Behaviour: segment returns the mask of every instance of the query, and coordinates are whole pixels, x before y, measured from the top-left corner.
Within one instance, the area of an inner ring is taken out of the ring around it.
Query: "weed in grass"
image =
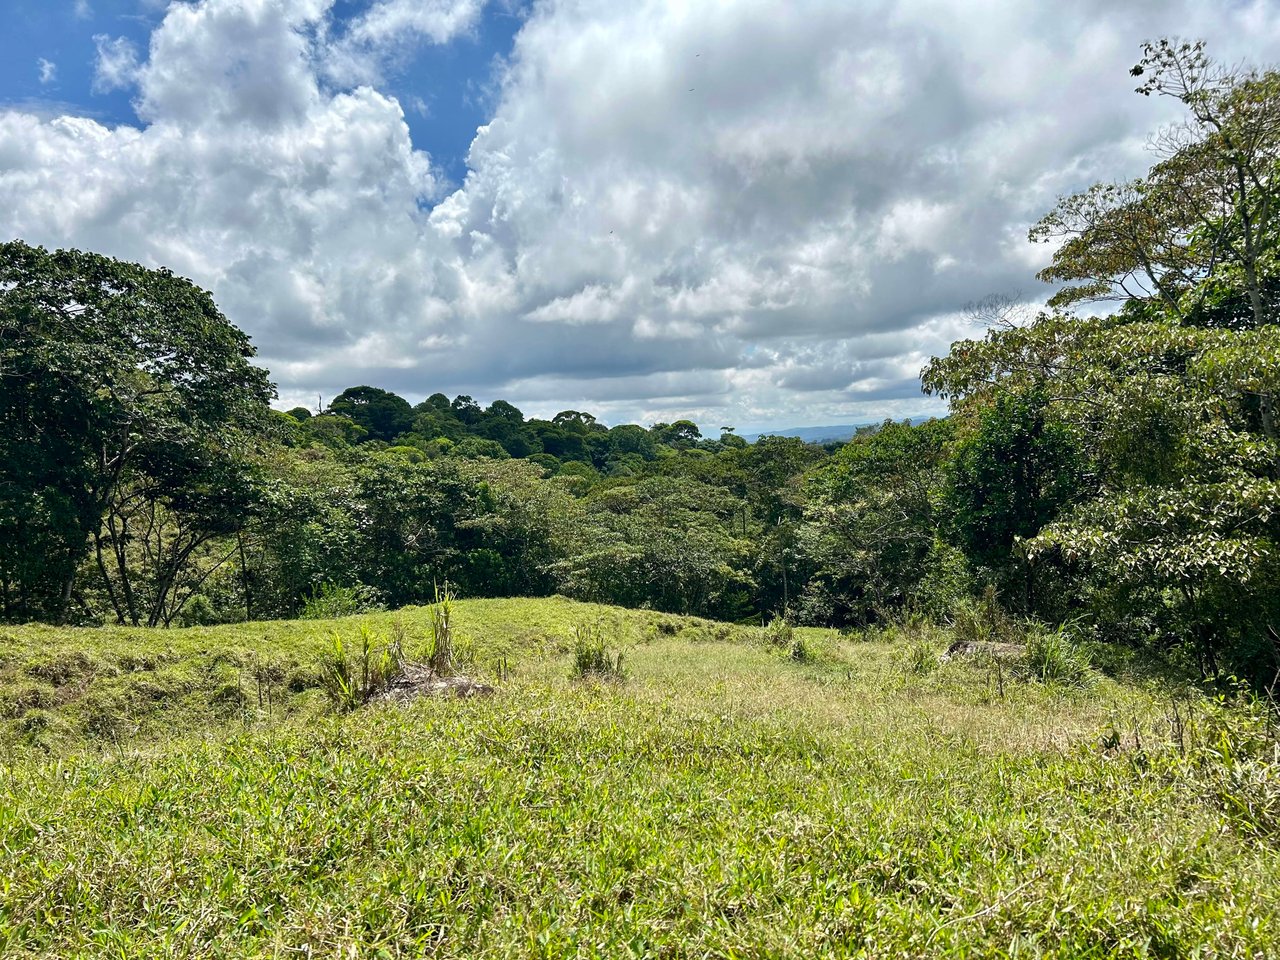
[[[764,629],[767,642],[772,646],[786,650],[790,649],[794,643],[795,631],[791,624],[781,616],[775,616]]]
[[[995,588],[989,585],[978,603],[966,602],[958,606],[953,613],[951,629],[956,642],[976,645],[997,644],[1022,645],[1026,640],[1026,625],[1008,614],[999,604]]]
[[[613,653],[608,644],[604,630],[600,625],[580,624],[575,629],[574,659],[573,678],[582,680],[589,679],[617,682],[625,681],[626,675],[623,666],[623,656],[621,652]]]
[[[454,675],[458,668],[456,647],[453,628],[453,618],[455,601],[447,581],[443,589],[437,587],[435,593],[435,601],[429,609],[430,645],[428,664],[433,673],[440,678]]]
[[[905,660],[908,671],[918,675],[926,675],[934,671],[940,664],[940,654],[935,645],[927,637],[918,637],[910,642],[906,649]]]
[[[1027,666],[1033,678],[1048,683],[1054,683],[1070,687],[1078,687],[1087,683],[1091,673],[1089,657],[1084,649],[1076,645],[1062,627],[1054,630],[1043,628],[1031,629],[1028,634],[1025,657]]]
[[[1177,750],[1164,749],[1164,769],[1218,805],[1235,827],[1246,835],[1267,838],[1280,836],[1280,729],[1269,703],[1242,694],[1232,700],[1222,697],[1191,707],[1187,718],[1177,711],[1169,729],[1177,735]]]
[[[367,626],[360,629],[360,645],[353,655],[349,655],[341,638],[336,632],[332,636],[332,648],[321,664],[321,684],[334,707],[341,712],[350,711],[362,705],[387,688],[403,671],[403,661],[398,651],[388,644],[378,645]]]
[[[798,663],[807,663],[813,660],[813,654],[802,637],[796,635],[792,640],[788,650],[788,656],[791,661]]]

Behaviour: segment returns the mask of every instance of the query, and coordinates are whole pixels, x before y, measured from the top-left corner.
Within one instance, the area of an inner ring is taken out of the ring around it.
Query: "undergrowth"
[[[379,642],[366,627],[361,627],[359,646],[351,652],[337,633],[332,634],[332,649],[321,661],[320,670],[321,685],[334,707],[341,711],[350,711],[366,703],[384,690],[404,672],[404,653],[398,641]]]
[[[580,624],[575,628],[574,641],[574,662],[572,675],[575,679],[584,680],[590,679],[612,682],[623,682],[627,678],[623,666],[623,652],[612,650],[603,627],[598,624]]]

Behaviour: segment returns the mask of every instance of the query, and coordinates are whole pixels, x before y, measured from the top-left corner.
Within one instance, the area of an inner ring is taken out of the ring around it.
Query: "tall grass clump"
[[[1064,629],[1049,630],[1041,628],[1028,631],[1026,648],[1026,663],[1032,677],[1043,682],[1075,687],[1086,685],[1091,674],[1091,663],[1087,652],[1073,641]]]
[[[614,653],[610,650],[603,628],[599,625],[581,624],[575,627],[575,637],[573,678],[582,680],[591,679],[613,682],[622,682],[627,678],[623,666],[623,656],[621,652]]]
[[[1140,743],[1135,739],[1133,761],[1146,772],[1156,773],[1218,809],[1229,823],[1244,836],[1261,839],[1280,839],[1280,720],[1273,709],[1275,704],[1240,691],[1233,696],[1221,695],[1216,698],[1176,705],[1168,717],[1169,737],[1163,741]],[[1124,736],[1114,729],[1103,743],[1111,750],[1124,748]]]
[[[781,616],[775,616],[764,629],[767,641],[771,646],[786,649],[790,648],[794,640],[794,629],[788,621]]]
[[[927,675],[937,668],[941,662],[940,654],[935,644],[924,636],[919,636],[908,644],[906,652],[906,665],[909,672],[919,675]]]
[[[956,641],[983,644],[987,643],[1021,645],[1027,641],[1027,628],[1025,624],[1005,611],[998,600],[994,586],[988,586],[981,599],[976,602],[967,601],[957,606],[953,612],[951,628]]]
[[[447,581],[443,588],[437,587],[435,591],[435,601],[429,609],[430,646],[428,660],[428,665],[435,675],[441,677],[453,676],[458,670],[462,659],[454,634],[454,611],[455,599]]]
[[[383,691],[404,673],[404,654],[397,642],[379,644],[367,628],[361,627],[359,648],[350,651],[336,632],[332,636],[332,646],[321,662],[320,683],[335,708],[341,712],[348,712],[366,703]]]
[[[785,651],[788,658],[797,663],[803,663],[811,661],[813,657],[812,653],[801,637],[795,631],[793,626],[782,616],[776,615],[765,628],[765,634],[766,642],[772,647]]]

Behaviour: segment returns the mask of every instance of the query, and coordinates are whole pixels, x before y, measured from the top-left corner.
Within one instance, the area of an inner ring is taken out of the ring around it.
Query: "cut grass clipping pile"
[[[1213,703],[1169,684],[1089,676],[1058,684],[1015,662],[943,657],[947,636],[844,638],[819,630],[757,630],[553,600],[458,602],[453,611],[455,656],[468,675],[496,688],[486,697],[426,696],[337,710],[323,683],[336,636],[348,652],[395,642],[404,661],[426,656],[431,633],[428,611],[179,631],[8,629],[0,649],[0,952],[17,956],[608,957],[888,956],[1265,957],[1280,955],[1280,766],[1265,711]]]

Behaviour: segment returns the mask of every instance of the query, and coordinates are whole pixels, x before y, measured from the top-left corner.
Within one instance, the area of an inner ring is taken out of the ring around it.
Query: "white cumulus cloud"
[[[137,50],[133,43],[126,37],[113,38],[105,34],[94,35],[94,41],[97,52],[93,88],[95,92],[107,92],[132,86],[136,79],[139,67]]]
[[[1206,37],[1217,57],[1267,63],[1280,49],[1280,2],[1223,5],[1213,0],[1089,0],[1065,7],[992,0],[980,12],[963,0],[677,2],[673,0],[541,0],[533,5],[497,78],[494,112],[472,142],[465,181],[451,192],[407,127],[401,103],[382,90],[381,70],[419,45],[464,42],[484,14],[483,0],[377,0],[338,20],[331,0],[203,0],[170,4],[143,57],[127,40],[98,36],[97,86],[133,89],[139,123],[119,126],[11,108],[0,114],[0,232],[169,266],[211,289],[229,317],[252,334],[289,403],[366,381],[419,397],[437,390],[511,399],[535,414],[584,407],[611,419],[695,419],[740,427],[850,421],[936,410],[917,392],[919,367],[971,330],[959,316],[964,304],[993,292],[1037,294],[1033,276],[1046,251],[1025,245],[1026,228],[1061,194],[1102,178],[1141,174],[1145,133],[1171,115],[1172,106],[1134,96],[1128,71],[1142,39],[1169,33]]]

